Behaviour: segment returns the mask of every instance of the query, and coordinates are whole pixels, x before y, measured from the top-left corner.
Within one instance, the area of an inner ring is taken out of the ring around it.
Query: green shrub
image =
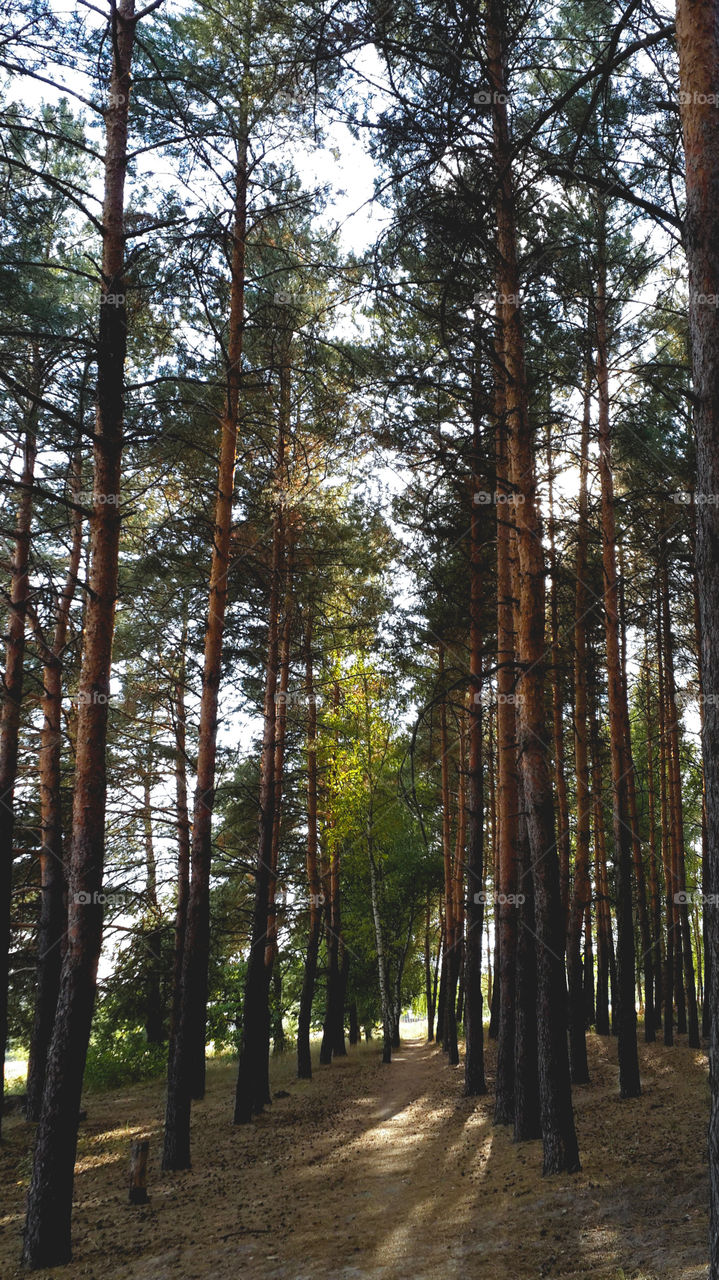
[[[148,1044],[143,1028],[127,1025],[111,1028],[101,1020],[94,1027],[88,1052],[84,1087],[95,1090],[112,1088],[160,1076],[166,1071],[167,1057],[167,1046]]]

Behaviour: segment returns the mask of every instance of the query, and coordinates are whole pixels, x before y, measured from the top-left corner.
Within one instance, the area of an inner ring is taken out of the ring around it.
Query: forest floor
[[[621,1103],[617,1094],[616,1042],[589,1036],[591,1085],[573,1091],[583,1171],[576,1175],[541,1178],[541,1143],[513,1145],[510,1131],[492,1126],[494,1045],[488,1046],[488,1096],[472,1100],[462,1097],[463,1068],[450,1068],[438,1048],[408,1038],[389,1066],[382,1066],[376,1042],[350,1050],[348,1057],[316,1070],[312,1082],[294,1081],[292,1055],[273,1061],[273,1088],[288,1092],[251,1126],[236,1128],[231,1123],[234,1068],[228,1061],[209,1062],[207,1098],[193,1107],[193,1170],[165,1175],[159,1169],[164,1085],[158,1081],[86,1096],[87,1119],[82,1123],[75,1185],[74,1262],[37,1277],[106,1280],[350,1280],[696,1280],[706,1276],[708,1195],[705,1144],[708,1096],[706,1055],[685,1046],[640,1045],[644,1095]],[[30,1164],[31,1132],[15,1113],[6,1119],[6,1140],[0,1149],[0,1277],[11,1280],[26,1274],[18,1266],[25,1193]],[[127,1201],[129,1139],[150,1137],[149,1206],[133,1207]]]

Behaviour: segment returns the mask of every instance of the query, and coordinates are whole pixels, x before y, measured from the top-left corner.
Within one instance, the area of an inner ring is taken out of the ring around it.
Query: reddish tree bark
[[[470,524],[470,654],[468,793],[468,832],[466,868],[465,1006],[465,1096],[476,1096],[486,1093],[484,1061],[483,1000],[481,979],[482,935],[484,912],[484,827],[483,738],[481,709],[482,683],[482,570],[479,508],[473,500]],[[474,471],[473,498],[481,482],[479,471],[480,457],[479,413],[474,415],[473,450],[473,467]]]
[[[449,777],[449,748],[447,722],[447,697],[443,690],[439,706],[440,726],[442,831],[445,903],[445,947],[444,958],[445,978],[443,1031],[443,1050],[448,1053],[450,1064],[455,1065],[459,1062],[457,1035],[455,994],[459,968],[457,947],[458,933],[455,915],[456,908],[451,845],[451,803]],[[444,646],[439,647],[439,679],[443,684],[444,668]]]
[[[589,351],[585,380],[580,455],[579,507],[577,527],[574,644],[574,730],[577,816],[574,875],[567,941],[568,1007],[571,1075],[574,1083],[587,1083],[589,1079],[586,1043],[586,1006],[581,951],[582,924],[591,902],[590,857],[591,798],[589,785],[587,618],[590,597],[587,581],[588,544],[589,540],[588,478],[592,372]]]
[[[186,664],[187,623],[184,619],[180,647],[179,663],[171,712],[175,744],[174,774],[175,779],[177,848],[177,896],[175,916],[173,964],[173,990],[170,1032],[170,1043],[172,1044],[178,1023],[180,1009],[182,965],[190,881],[191,839],[188,804],[185,694]]]
[[[673,846],[673,859],[674,873],[673,894],[681,939],[684,983],[686,996],[688,1041],[691,1047],[699,1048],[700,1039],[689,913],[687,904],[681,767],[680,758],[679,713],[677,707],[674,667],[673,641],[669,603],[669,586],[667,562],[664,556],[660,575],[661,586],[667,705],[669,714],[668,735],[670,782],[671,835]]]
[[[162,1168],[168,1171],[190,1167],[190,1099],[204,1096],[206,1014],[209,954],[209,901],[218,709],[230,549],[232,510],[239,414],[239,398],[244,327],[245,247],[247,223],[247,121],[244,103],[240,115],[235,177],[226,404],[222,420],[204,656],[195,795],[193,809],[190,888],[188,897],[177,1022],[168,1057],[168,1081]]]
[[[254,1115],[261,1113],[267,1100],[266,1047],[268,986],[266,978],[265,949],[268,927],[269,894],[272,870],[275,800],[275,762],[277,719],[276,697],[278,682],[280,627],[280,580],[285,550],[285,526],[283,504],[280,500],[274,514],[263,725],[260,777],[258,849],[255,867],[255,888],[249,953],[243,1003],[242,1037],[235,1097],[234,1123],[249,1123]],[[288,364],[282,359],[280,366],[280,405],[276,473],[281,489],[284,482],[285,435],[289,422],[290,386]]]
[[[556,526],[554,510],[553,471],[553,455],[550,424],[547,429],[548,506],[549,571],[550,591],[551,679],[554,768],[558,826],[557,841],[560,870],[560,892],[565,918],[565,929],[569,919],[570,903],[570,846],[569,811],[565,767],[564,732],[564,712],[561,681],[561,652],[559,622],[558,565],[556,546]]]
[[[566,1031],[566,988],[564,970],[564,933],[552,790],[547,756],[544,699],[545,610],[544,565],[528,406],[517,253],[515,197],[512,182],[512,153],[508,125],[505,57],[506,21],[501,0],[491,0],[487,11],[486,28],[489,79],[491,84],[495,170],[497,181],[497,288],[501,310],[509,464],[515,504],[520,590],[517,646],[521,675],[518,712],[518,746],[533,885],[537,946],[537,1030],[544,1173],[579,1169],[579,1157],[574,1124]]]
[[[603,214],[600,213],[599,256],[596,301],[596,373],[599,403],[599,461],[602,501],[602,549],[612,790],[617,906],[617,1026],[621,1098],[638,1096],[641,1091],[636,1037],[635,980],[635,948],[632,903],[632,831],[628,789],[628,778],[632,765],[630,745],[626,738],[627,723],[626,692],[621,665],[616,552],[616,530],[610,434],[608,352],[606,312],[606,269]]]
[[[498,960],[495,966],[496,997],[498,1002],[497,1058],[494,1123],[509,1124],[514,1122],[514,1067],[517,919],[517,884],[518,792],[514,694],[516,677],[512,577],[511,489],[509,480],[503,370],[497,367],[495,379],[495,435],[497,491],[497,803],[497,873],[495,877],[495,926],[498,942]],[[503,361],[501,341],[497,342],[497,362]]]
[[[126,343],[124,193],[127,164],[128,113],[135,26],[134,0],[121,0],[111,19],[112,65],[105,122],[106,135],[101,304],[97,356],[97,404],[94,443],[93,508],[91,525],[89,586],[84,633],[73,802],[73,836],[69,863],[68,938],[50,1048],[29,1193],[23,1258],[31,1269],[65,1263],[71,1257],[71,1214],[81,1091],[91,1024],[102,935],[101,895],[104,855],[107,720],[118,567],[120,524],[119,500],[122,458]]]
[[[322,896],[318,862],[317,771],[317,713],[314,686],[312,613],[308,612],[304,638],[305,658],[305,686],[307,701],[307,876],[309,899],[309,931],[298,1021],[297,1051],[298,1055],[298,1077],[310,1079],[312,1075],[310,1048],[310,1025],[322,924]]]
[[[29,567],[34,475],[36,455],[36,426],[37,410],[33,404],[28,411],[23,449],[23,464],[10,570],[11,574],[10,603],[2,708],[0,715],[0,1035],[0,1087],[4,1090],[4,1061],[8,1032],[8,1005],[10,964],[11,914],[14,848],[14,795],[18,766],[20,716],[24,678],[25,629],[30,590],[28,571]],[[1,1127],[4,1092],[0,1093],[0,1123]]]
[[[696,490],[703,500],[697,505],[696,572],[700,608],[702,657],[702,686],[705,696],[703,735],[708,861],[704,893],[714,896],[719,888],[719,773],[715,767],[719,752],[719,505],[719,309],[715,304],[719,291],[719,247],[716,214],[719,198],[719,122],[715,105],[719,99],[719,28],[713,0],[677,0],[677,32],[681,95],[681,113],[686,171],[686,208],[684,234],[689,270],[689,321],[693,371],[694,423],[697,452]],[[715,1016],[711,1026],[710,1053],[711,1111],[709,1129],[710,1205],[710,1279],[719,1279],[719,1021]],[[719,970],[719,912],[715,899],[705,904],[711,985],[709,1000],[715,1010],[717,977]]]
[[[59,989],[67,920],[66,877],[62,823],[62,695],[64,655],[68,634],[70,611],[75,594],[81,558],[83,521],[79,505],[81,481],[81,457],[78,449],[73,460],[70,496],[75,504],[72,517],[70,554],[65,582],[57,600],[53,637],[49,646],[40,641],[43,664],[43,725],[41,733],[39,765],[42,845],[40,853],[41,903],[38,937],[38,957],[33,1030],[28,1063],[26,1118],[31,1121],[39,1120],[47,1059]]]

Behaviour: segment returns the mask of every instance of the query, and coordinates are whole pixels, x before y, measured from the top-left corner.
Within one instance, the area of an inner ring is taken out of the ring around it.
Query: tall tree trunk
[[[544,1174],[580,1168],[573,1114],[567,1042],[564,932],[552,791],[547,754],[544,699],[545,603],[542,539],[533,462],[519,294],[520,284],[517,255],[515,198],[512,180],[512,153],[508,125],[504,45],[506,29],[502,0],[490,0],[487,15],[488,72],[492,92],[495,171],[497,178],[497,290],[501,303],[509,466],[515,504],[520,590],[517,646],[521,674],[518,711],[518,746],[533,885],[537,946],[537,1031]]]
[[[28,411],[23,449],[23,467],[20,480],[20,495],[16,520],[11,566],[10,604],[2,708],[0,712],[0,874],[2,878],[0,886],[0,1085],[4,1091],[4,1063],[8,1034],[8,1005],[10,970],[11,912],[14,851],[14,795],[18,766],[20,717],[24,678],[25,626],[30,594],[29,567],[34,475],[36,454],[36,409],[33,405]],[[1,1126],[4,1093],[0,1092],[0,1122]]]
[[[564,713],[561,674],[561,651],[559,622],[558,565],[556,546],[556,526],[554,510],[553,471],[554,466],[550,424],[547,428],[548,512],[551,659],[552,724],[553,730],[554,772],[557,807],[558,830],[557,839],[560,873],[560,892],[565,918],[565,929],[568,923],[570,906],[570,846],[569,811],[565,767],[564,732]]]
[[[313,627],[311,610],[308,610],[304,639],[305,657],[305,684],[307,703],[307,853],[306,858],[309,901],[309,931],[298,1021],[297,1045],[299,1078],[311,1079],[310,1029],[319,947],[321,938],[323,897],[318,864],[317,769],[317,715],[314,685],[313,658]]]
[[[588,487],[589,443],[592,381],[591,356],[588,350],[585,380],[580,455],[579,508],[577,529],[574,643],[574,730],[577,816],[574,877],[567,940],[568,1004],[570,1063],[573,1083],[588,1084],[589,1076],[586,1043],[586,1006],[581,951],[582,924],[591,902],[590,855],[591,800],[589,781],[587,667],[587,617],[589,602],[587,571],[589,532]]]
[[[596,373],[599,403],[599,462],[602,502],[602,550],[612,786],[614,846],[616,860],[618,1005],[617,1014],[620,1097],[637,1097],[641,1091],[637,1048],[635,994],[635,948],[632,903],[632,831],[627,778],[632,767],[631,750],[625,736],[628,719],[620,649],[614,496],[610,439],[608,348],[606,316],[606,266],[604,244],[605,229],[603,209],[600,213],[599,256],[596,302]]]
[[[274,832],[276,716],[275,694],[277,690],[279,646],[279,587],[284,545],[284,525],[281,505],[273,517],[273,542],[264,705],[264,722],[260,777],[258,849],[255,868],[255,891],[250,943],[243,1003],[242,1036],[235,1099],[234,1123],[249,1123],[254,1115],[262,1112],[266,1101],[265,1055],[268,993],[265,968],[265,945],[268,923],[269,888],[272,868],[272,845]],[[276,473],[281,478],[284,470],[285,418],[281,412]]]
[[[654,988],[651,1013],[656,1029],[662,1026],[662,966],[663,962],[662,949],[661,901],[659,882],[656,837],[656,796],[653,722],[651,700],[651,682],[648,655],[645,655],[645,703],[646,727],[647,784],[649,839],[649,876],[653,942],[653,960]]]
[[[94,445],[93,509],[91,526],[89,587],[84,630],[73,801],[73,832],[69,865],[68,936],[46,1076],[29,1193],[23,1255],[27,1267],[36,1268],[63,1264],[71,1258],[71,1220],[75,1160],[82,1084],[90,1032],[102,935],[102,891],[106,789],[106,741],[120,533],[119,495],[120,491],[124,405],[124,369],[127,339],[124,267],[124,190],[126,177],[130,73],[135,32],[134,0],[121,0],[111,19],[112,65],[105,122],[106,134],[101,301],[97,355],[97,403]]]
[[[326,907],[326,931],[328,966],[327,1000],[320,1053],[320,1063],[326,1065],[331,1062],[333,1055],[346,1056],[346,1049],[344,1043],[344,994],[347,972],[343,970],[344,962],[344,947],[342,935],[341,911],[340,849],[337,842],[331,852],[327,877],[329,889]],[[335,680],[333,694],[335,710],[340,706],[340,686]]]
[[[143,817],[146,863],[146,895],[148,911],[151,917],[150,928],[146,931],[143,941],[146,954],[147,973],[145,1003],[145,1028],[147,1041],[151,1044],[162,1044],[164,1037],[164,1014],[162,994],[161,955],[162,936],[161,917],[157,894],[157,872],[152,823],[151,790],[153,763],[152,741],[154,725],[151,717],[149,749],[143,775]]]
[[[566,991],[564,975],[564,934],[552,792],[547,754],[544,703],[544,569],[528,407],[517,259],[515,206],[506,102],[505,55],[506,20],[501,0],[492,0],[487,13],[488,72],[492,91],[495,168],[497,179],[497,289],[501,310],[509,468],[517,534],[519,592],[517,650],[521,674],[517,721],[521,787],[532,878],[536,931],[538,1054],[544,1173],[578,1169],[579,1161],[573,1117],[566,1033]]]
[[[392,1052],[392,1020],[390,1008],[390,994],[388,988],[383,932],[381,919],[377,870],[373,849],[372,825],[370,820],[367,832],[372,912],[375,929],[375,943],[377,958],[383,1028],[383,1063],[390,1063]]]
[[[440,724],[442,831],[445,901],[445,937],[446,943],[444,961],[446,971],[443,1031],[443,1048],[448,1054],[450,1064],[457,1065],[459,1061],[456,1018],[456,988],[458,973],[458,933],[451,847],[451,803],[449,777],[449,752],[447,722],[447,696],[443,691],[439,708]],[[442,684],[444,673],[444,646],[439,647],[439,677]]]
[[[585,914],[585,929],[583,963],[584,1000],[585,1012],[585,1025],[588,1030],[595,1023],[595,1013],[594,961],[591,901],[587,906]]]
[[[689,913],[687,904],[681,767],[680,754],[679,715],[677,706],[674,667],[673,641],[669,603],[669,584],[666,557],[663,557],[661,580],[663,627],[665,650],[665,673],[669,722],[669,758],[672,819],[671,826],[675,875],[673,896],[677,911],[682,948],[683,972],[687,1006],[688,1044],[695,1048],[700,1047],[700,1039]]]
[[[185,693],[186,671],[187,618],[185,614],[182,629],[177,677],[175,683],[174,702],[170,709],[175,741],[174,765],[176,805],[177,857],[177,893],[174,936],[172,1005],[170,1032],[170,1056],[173,1051],[173,1044],[179,1018],[181,994],[181,980],[186,922],[190,883],[191,838],[188,803]]]
[[[76,589],[82,551],[83,521],[78,501],[81,485],[81,456],[78,448],[72,463],[71,496],[74,503],[71,530],[71,546],[66,579],[57,601],[54,632],[50,647],[41,644],[43,664],[43,726],[41,732],[39,768],[42,845],[40,853],[41,902],[38,936],[38,956],[33,1029],[28,1064],[26,1118],[33,1122],[39,1120],[47,1061],[59,989],[67,921],[66,876],[62,812],[62,708],[63,662],[68,633],[70,612]],[[83,418],[82,402],[78,417]]]
[[[176,1033],[169,1052],[167,1094],[162,1169],[175,1170],[190,1167],[190,1123],[191,1099],[204,1094],[206,1016],[209,954],[209,906],[218,710],[226,603],[239,412],[239,398],[244,327],[245,247],[247,223],[247,107],[244,99],[241,107],[235,178],[226,404],[221,423],[221,440],[215,508],[203,674],[191,847],[191,875],[187,909]]]
[[[274,805],[271,862],[268,892],[268,921],[264,956],[266,992],[265,1001],[267,1013],[264,1050],[265,1102],[271,1103],[269,1067],[271,1024],[269,995],[273,980],[273,969],[277,959],[277,885],[279,862],[287,709],[287,699],[290,670],[290,647],[293,603],[292,590],[293,558],[291,529],[286,538],[285,588],[283,613],[278,654],[278,688],[275,695],[276,709],[274,769]]]
[[[658,700],[659,720],[659,768],[662,866],[664,874],[666,926],[666,948],[663,980],[664,1000],[664,1044],[668,1047],[673,1045],[674,1023],[674,967],[675,935],[674,884],[669,815],[667,763],[667,705],[664,673],[663,632],[661,612],[661,598],[657,597],[657,633]]]
[[[434,1018],[432,976],[432,961],[430,928],[431,920],[431,895],[428,889],[426,905],[424,943],[425,990],[427,1013],[427,1040],[430,1044],[434,1038]]]
[[[653,948],[647,903],[646,880],[642,846],[640,835],[635,776],[631,745],[631,726],[628,707],[628,690],[626,664],[626,629],[623,583],[624,579],[623,548],[619,546],[619,619],[621,642],[621,670],[624,689],[623,706],[625,717],[624,737],[626,742],[629,767],[627,775],[627,792],[632,838],[632,855],[636,887],[636,900],[642,963],[637,966],[637,985],[639,990],[639,971],[643,968],[645,995],[645,1042],[654,1042],[656,1037],[653,1019],[646,1017],[646,1002],[650,999],[654,984],[653,965]]]
[[[518,790],[519,812],[518,837],[518,875],[519,894],[515,1000],[514,1141],[534,1140],[542,1136],[538,1046],[538,1002],[536,928],[533,879],[531,872],[531,855],[523,796],[523,779],[520,772]]]
[[[592,795],[595,854],[595,878],[597,897],[597,953],[596,1032],[601,1035],[610,1035],[611,1029],[609,1008],[611,991],[612,1018],[615,1010],[615,968],[608,875],[606,853],[606,843],[602,797],[603,793],[602,768],[600,755],[598,723],[594,709],[591,719]]]
[[[719,34],[715,4],[708,0],[677,0],[677,32],[681,94],[680,99],[686,169],[686,210],[684,236],[689,268],[689,323],[693,370],[694,424],[697,449],[696,490],[703,500],[697,505],[696,567],[701,619],[702,687],[706,695],[714,695],[704,708],[703,745],[708,856],[708,881],[703,886],[705,894],[716,894],[719,887],[719,771],[715,768],[719,750],[719,579],[719,505],[719,308],[706,302],[719,296],[719,244],[716,231],[716,212],[719,196],[719,123],[715,105],[719,98]],[[710,1059],[711,1111],[709,1129],[710,1206],[710,1280],[719,1280],[719,1018],[711,1018]],[[715,899],[704,908],[708,918],[707,939],[711,976],[710,1003],[715,1010],[719,963],[719,914]]]
[[[495,875],[495,925],[498,947],[495,969],[495,984],[498,1007],[496,1081],[494,1123],[506,1124],[514,1123],[514,1066],[517,927],[517,880],[518,790],[514,693],[516,676],[512,576],[512,556],[511,491],[508,466],[506,413],[503,372],[497,367],[495,385],[497,519],[497,871]],[[502,343],[497,341],[497,362],[503,362]]]
[[[484,1065],[483,997],[482,990],[482,936],[484,913],[484,832],[483,735],[481,700],[483,684],[482,663],[482,584],[481,537],[478,505],[473,502],[470,526],[470,654],[468,785],[468,831],[466,866],[466,891],[465,988],[465,1096],[483,1095],[487,1090]],[[478,412],[474,417],[473,447],[474,495],[481,484],[479,418]]]

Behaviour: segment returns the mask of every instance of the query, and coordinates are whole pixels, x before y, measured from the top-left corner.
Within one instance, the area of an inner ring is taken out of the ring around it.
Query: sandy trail
[[[698,1280],[706,1275],[706,1057],[685,1047],[641,1046],[644,1086],[643,1098],[623,1103],[617,1098],[615,1044],[591,1036],[591,1085],[574,1093],[583,1169],[580,1175],[542,1179],[540,1143],[515,1146],[508,1131],[492,1127],[493,1045],[488,1052],[489,1096],[476,1101],[462,1098],[463,1068],[450,1069],[440,1051],[417,1040],[406,1041],[390,1066],[382,1066],[375,1044],[352,1050],[347,1058],[315,1071],[313,1082],[294,1082],[291,1057],[273,1064],[274,1087],[290,1091],[251,1126],[236,1129],[230,1124],[234,1070],[230,1064],[210,1064],[207,1097],[193,1111],[193,1169],[186,1174],[161,1174],[159,1163],[163,1100],[160,1082],[87,1097],[76,1184],[74,1263],[39,1276],[101,1280],[229,1280],[240,1275],[266,1280],[431,1280],[540,1280]],[[29,1170],[30,1136],[22,1120],[12,1118],[0,1156],[3,1196],[0,1277],[17,1280],[24,1188]],[[141,1209],[127,1204],[126,1177],[129,1139],[140,1132],[151,1137],[150,1205]]]

